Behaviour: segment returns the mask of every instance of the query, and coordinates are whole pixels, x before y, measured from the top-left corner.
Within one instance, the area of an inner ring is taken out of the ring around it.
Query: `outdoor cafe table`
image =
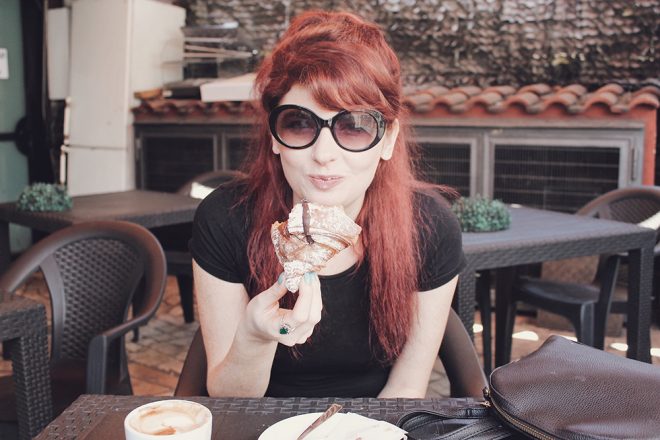
[[[46,313],[43,305],[30,299],[16,296],[12,298],[0,301],[0,342],[4,342],[6,347],[10,347],[10,357],[12,365],[18,424],[19,439],[29,439],[38,434],[52,418],[52,404],[49,372],[48,343],[46,325]]]
[[[16,207],[14,202],[0,204],[0,275],[6,270],[10,263],[9,232],[9,224],[13,223],[44,232],[52,232],[65,227],[87,221],[110,220],[122,220],[139,224],[147,228],[151,228],[192,222],[195,212],[200,200],[179,194],[140,190],[126,191],[73,197],[73,208],[67,211],[59,212],[41,212],[19,211]]]
[[[471,398],[415,399],[387,399],[365,398],[352,399],[334,398],[215,398],[196,397],[185,399],[199,402],[207,406],[213,414],[213,439],[248,440],[256,440],[262,432],[278,421],[296,415],[324,411],[334,402],[343,405],[343,412],[352,412],[373,418],[394,423],[404,414],[416,409],[441,410],[451,410],[459,405],[472,404],[479,406],[479,402]],[[152,397],[83,395],[49,425],[36,439],[40,440],[53,439],[92,439],[86,434],[93,432],[96,440],[102,440],[97,433],[104,432],[103,438],[123,439],[123,419],[128,412],[140,405],[164,398]]]
[[[627,252],[629,257],[627,313],[627,357],[650,363],[650,315],[653,262],[653,248],[655,244],[655,231],[630,224],[550,211],[519,207],[511,207],[512,220],[510,228],[504,231],[484,233],[463,233],[463,248],[468,263],[461,275],[455,305],[466,327],[471,330],[474,316],[475,272],[482,270],[510,268],[514,266],[582,256]],[[508,301],[507,285],[499,280],[496,296],[496,313],[502,313]],[[501,365],[508,347],[496,346],[496,365]],[[505,330],[497,328],[496,333],[500,334]]]

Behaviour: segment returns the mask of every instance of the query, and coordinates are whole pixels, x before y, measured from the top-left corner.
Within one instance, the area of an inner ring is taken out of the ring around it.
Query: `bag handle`
[[[427,410],[420,410],[411,412],[401,417],[397,423],[397,426],[407,431],[407,439],[412,440],[461,440],[465,439],[474,440],[498,440],[510,438],[513,434],[502,425],[500,421],[490,415],[489,409],[482,407],[463,407],[456,411],[442,412]]]

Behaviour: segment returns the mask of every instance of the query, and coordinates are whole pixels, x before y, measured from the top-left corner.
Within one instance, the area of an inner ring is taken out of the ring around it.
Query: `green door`
[[[4,62],[0,69],[0,133],[12,133],[17,122],[25,113],[23,65],[21,22],[19,0],[0,0],[0,55],[6,58],[8,70],[3,72]],[[0,202],[15,200],[28,182],[27,158],[18,151],[14,142],[0,140]],[[12,251],[17,252],[26,248],[30,243],[29,229],[11,225],[10,234]]]

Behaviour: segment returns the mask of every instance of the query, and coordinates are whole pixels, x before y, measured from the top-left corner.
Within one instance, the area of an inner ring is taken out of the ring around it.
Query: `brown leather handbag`
[[[660,439],[660,367],[632,360],[577,343],[558,336],[551,336],[539,349],[516,362],[498,368],[490,374],[490,385],[485,391],[485,396],[498,417],[508,425],[532,438],[543,439]]]

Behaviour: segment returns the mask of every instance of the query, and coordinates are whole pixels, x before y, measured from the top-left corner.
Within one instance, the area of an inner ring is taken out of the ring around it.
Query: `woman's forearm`
[[[396,386],[390,385],[386,385],[377,396],[379,398],[424,398],[426,394],[426,390],[421,389],[413,387]]]
[[[209,370],[207,377],[207,386],[210,396],[217,397],[263,397],[269,384],[271,368],[278,342],[274,341],[258,341],[247,338],[239,325],[230,350],[225,358],[221,363]]]

